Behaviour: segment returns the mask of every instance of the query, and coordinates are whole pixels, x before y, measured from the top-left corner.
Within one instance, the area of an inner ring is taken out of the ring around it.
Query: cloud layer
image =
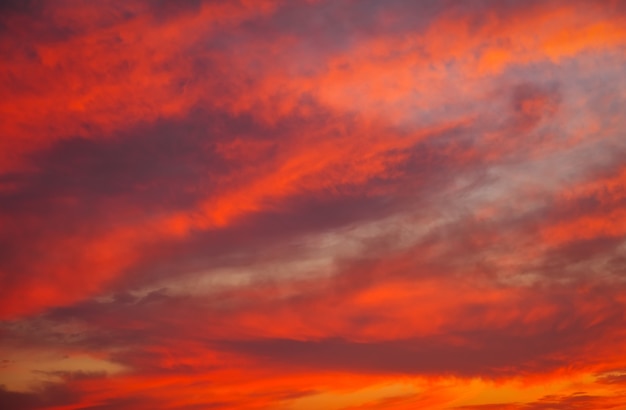
[[[626,409],[626,138],[626,75],[626,8],[623,1],[293,1],[83,2],[67,0],[3,2],[0,17],[0,49],[6,57],[0,71],[0,231],[0,407],[15,409],[556,409]]]

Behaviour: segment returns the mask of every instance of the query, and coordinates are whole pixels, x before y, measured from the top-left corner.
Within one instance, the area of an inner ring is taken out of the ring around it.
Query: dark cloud
[[[375,342],[357,342],[340,339],[311,340],[305,341],[283,339],[218,342],[218,348],[260,358],[269,366],[284,367],[307,372],[312,369],[371,373],[451,375],[462,377],[500,378],[555,370],[563,366],[572,365],[571,357],[562,357],[580,346],[590,342],[594,337],[581,335],[581,330],[576,324],[564,329],[552,329],[532,335],[516,334],[511,328],[504,331],[479,330],[465,334],[448,333],[442,337],[431,337],[418,339]],[[596,328],[609,327],[614,323],[606,323]],[[448,338],[457,342],[450,345]]]
[[[33,10],[34,10],[42,6],[43,0],[26,0],[22,1],[18,0],[2,0],[0,3],[0,9],[5,13],[14,13],[18,12],[26,14],[31,14]]]
[[[59,384],[47,384],[31,392],[18,392],[6,390],[4,386],[0,386],[0,407],[4,409],[19,410],[31,410],[64,405],[75,403],[80,396],[68,389],[64,386]]]
[[[172,2],[165,0],[156,0],[154,1],[148,2],[147,6],[152,14],[160,21],[166,21],[169,19],[174,19],[184,14],[196,14],[200,12],[203,5],[222,4],[227,3],[220,0],[188,0],[176,2]]]

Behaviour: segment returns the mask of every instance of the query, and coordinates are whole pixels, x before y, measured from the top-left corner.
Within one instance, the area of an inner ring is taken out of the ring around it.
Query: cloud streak
[[[624,130],[626,11],[621,1],[583,2],[236,1],[88,3],[71,1],[3,2],[0,20],[0,50],[10,57],[0,70],[0,114],[0,331],[0,407],[23,409],[357,409],[620,408],[624,406],[626,267],[626,187]]]

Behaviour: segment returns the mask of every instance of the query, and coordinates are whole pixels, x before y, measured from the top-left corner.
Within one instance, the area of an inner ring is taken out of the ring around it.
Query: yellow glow
[[[118,364],[84,355],[66,356],[59,354],[39,352],[31,352],[22,351],[18,352],[13,352],[8,356],[12,358],[0,374],[0,385],[4,385],[6,389],[14,391],[29,391],[39,383],[46,381],[56,381],[59,377],[58,372],[69,372],[100,373],[115,374],[124,371],[124,367]]]
[[[293,402],[289,409],[292,410],[317,410],[321,409],[330,410],[334,410],[344,408],[347,406],[355,406],[373,402],[390,397],[395,397],[413,394],[418,394],[419,392],[414,385],[403,383],[395,383],[391,384],[379,385],[353,392],[328,392],[302,398]]]

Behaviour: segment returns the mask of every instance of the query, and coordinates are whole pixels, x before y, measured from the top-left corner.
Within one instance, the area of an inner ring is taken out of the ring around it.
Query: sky
[[[0,316],[0,408],[9,410],[204,409],[351,410],[398,409],[493,410],[626,409],[626,1],[620,0],[171,0],[7,0],[0,2]]]

